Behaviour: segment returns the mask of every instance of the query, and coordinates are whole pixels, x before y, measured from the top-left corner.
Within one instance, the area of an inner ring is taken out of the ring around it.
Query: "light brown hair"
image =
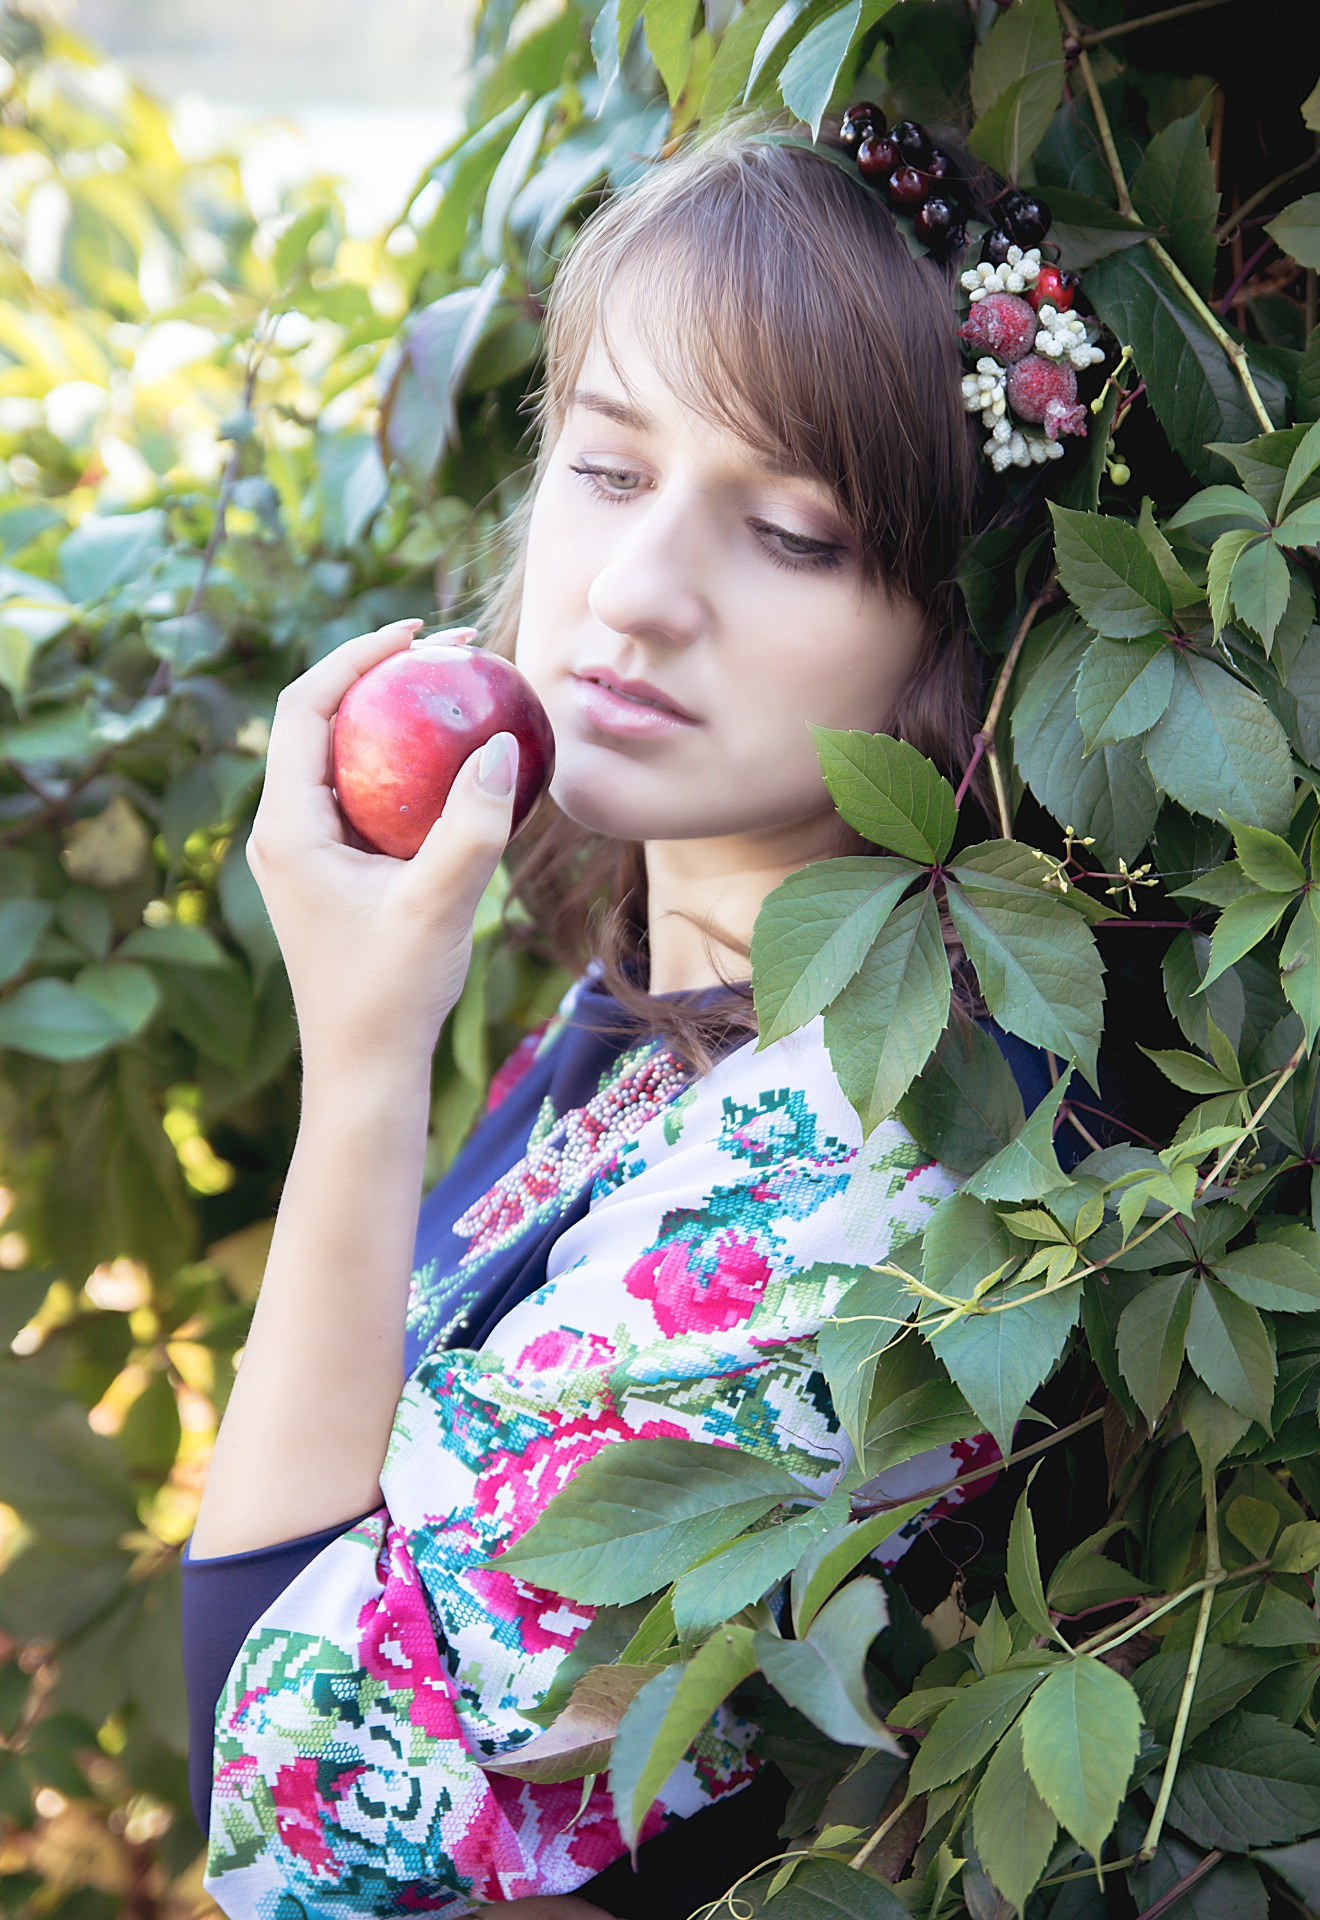
[[[953,579],[970,507],[974,471],[950,301],[950,269],[913,257],[880,195],[810,151],[744,134],[724,136],[657,164],[637,189],[615,198],[585,224],[558,273],[547,304],[546,377],[539,407],[543,462],[554,443],[592,337],[607,332],[609,302],[622,290],[655,364],[677,394],[760,450],[825,483],[839,503],[866,576],[914,602],[926,619],[927,646],[889,724],[957,782],[979,723],[978,675]],[[593,956],[604,964],[606,984],[699,1069],[732,1024],[742,1034],[756,1031],[748,993],[721,1009],[646,999],[646,888],[641,846],[591,835],[545,801],[512,850],[513,885],[548,953],[575,971]],[[492,647],[512,658],[517,629],[526,520],[535,486],[515,528],[513,562],[486,621]],[[840,821],[839,852],[863,850]]]

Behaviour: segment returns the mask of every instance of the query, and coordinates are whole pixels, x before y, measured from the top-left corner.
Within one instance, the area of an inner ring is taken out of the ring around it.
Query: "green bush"
[[[969,1183],[924,1238],[857,1282],[820,1355],[860,1459],[846,1499],[815,1515],[788,1505],[657,1597],[615,1584],[552,1709],[591,1659],[613,1668],[615,1801],[626,1833],[713,1706],[732,1691],[794,1783],[787,1866],[749,1892],[779,1920],[829,1902],[859,1916],[1100,1915],[1093,1855],[1131,1908],[1246,1914],[1320,1898],[1320,1770],[1311,1700],[1320,1665],[1310,1577],[1320,1561],[1317,1031],[1320,1027],[1320,637],[1313,584],[1320,527],[1320,242],[1315,75],[1274,51],[1293,14],[1222,0],[1136,30],[1129,0],[1098,0],[1084,28],[1063,0],[749,0],[741,10],[659,0],[528,10],[489,0],[478,18],[467,123],[380,247],[348,239],[330,186],[310,187],[264,227],[247,210],[235,159],[182,162],[161,112],[66,36],[4,14],[6,235],[0,322],[0,1032],[5,1080],[0,1492],[12,1514],[0,1606],[11,1655],[0,1671],[0,1899],[11,1912],[183,1911],[196,1900],[197,1837],[183,1795],[176,1566],[260,1271],[296,1115],[295,1036],[280,961],[242,855],[278,689],[335,642],[395,615],[471,605],[523,482],[543,291],[577,222],[680,134],[742,105],[814,124],[859,95],[963,135],[987,166],[1040,189],[1113,351],[1083,382],[1091,433],[1054,466],[1008,475],[1013,522],[968,543],[961,579],[993,692],[983,736],[1003,837],[952,855],[955,795],[918,755],[864,735],[826,738],[824,764],[843,812],[896,858],[907,901],[843,901],[810,869],[766,904],[753,957],[763,1030],[786,1031],[821,1011],[842,1082],[868,1128],[892,1111]],[[1045,1568],[1024,1493],[1003,1561],[986,1555],[924,1624],[857,1569],[898,1517],[865,1497],[865,1479],[940,1440],[989,1429],[1005,1449],[1033,1399],[1050,1501]],[[437,1055],[429,1169],[441,1171],[479,1107],[490,1069],[562,985],[507,941],[492,898],[467,987]],[[1127,990],[1119,1017],[1184,1100],[1163,1138],[1060,1172],[1051,1139],[1072,1060],[1090,1071],[1101,1035],[1101,958]],[[942,894],[999,1022],[1062,1060],[1060,1091],[1028,1120],[996,1050],[952,1031],[940,965],[905,963]],[[1141,923],[1159,936],[1167,1010],[1132,987]],[[620,1457],[613,1448],[560,1501],[561,1543]],[[761,1596],[793,1567],[793,1639],[778,1632]],[[869,938],[833,937],[861,904]],[[730,1509],[747,1505],[727,1449]],[[636,1442],[634,1471],[668,1471]],[[580,1591],[563,1551],[552,1583]]]

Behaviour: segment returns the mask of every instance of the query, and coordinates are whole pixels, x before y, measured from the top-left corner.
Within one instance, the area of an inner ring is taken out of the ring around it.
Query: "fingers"
[[[416,620],[394,622],[374,632],[345,642],[292,683],[280,696],[268,751],[264,793],[283,809],[296,805],[314,788],[324,788],[328,782],[330,721],[345,693],[362,674],[385,658],[406,648],[422,622]]]
[[[416,633],[409,644],[413,650],[422,650],[433,647],[448,647],[466,645],[477,637],[477,628],[466,626],[426,633]]]
[[[499,733],[467,759],[456,778],[443,810],[410,866],[410,887],[431,905],[441,903],[460,913],[473,912],[493,874],[510,836],[519,757],[518,740],[510,733]]]

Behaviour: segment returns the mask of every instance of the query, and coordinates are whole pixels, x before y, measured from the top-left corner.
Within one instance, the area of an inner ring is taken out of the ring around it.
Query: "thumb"
[[[430,900],[473,915],[510,838],[519,761],[518,741],[512,733],[500,732],[470,756],[459,771],[442,811],[410,865],[417,884]]]

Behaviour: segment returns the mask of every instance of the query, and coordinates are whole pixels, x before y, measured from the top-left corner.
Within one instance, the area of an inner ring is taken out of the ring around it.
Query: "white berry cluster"
[[[991,430],[1007,413],[1006,382],[1006,371],[993,357],[985,356],[977,360],[975,372],[964,376],[961,387],[965,410],[970,413],[980,412],[983,426]]]
[[[1026,434],[1005,416],[996,422],[984,450],[995,473],[1004,472],[1009,466],[1026,467],[1062,458],[1065,450],[1060,442]]]
[[[1065,358],[1079,371],[1104,361],[1104,351],[1090,342],[1084,320],[1072,312],[1060,312],[1051,304],[1043,303],[1038,310],[1039,329],[1034,342],[1036,352],[1046,358],[1055,359]]]
[[[1014,245],[1008,248],[1005,262],[997,266],[982,261],[961,274],[961,286],[968,294],[973,305],[991,293],[1005,292],[1019,294],[1036,285],[1041,265],[1041,256],[1038,248],[1023,250]]]

